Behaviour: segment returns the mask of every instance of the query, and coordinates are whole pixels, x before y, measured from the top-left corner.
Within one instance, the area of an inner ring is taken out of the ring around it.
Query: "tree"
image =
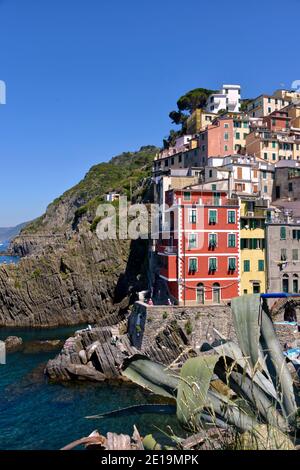
[[[208,89],[202,88],[197,88],[190,91],[185,94],[186,95],[181,96],[177,102],[178,109],[181,111],[187,111],[191,114],[194,111],[199,108],[203,108],[205,105],[208,97],[212,94],[216,92],[216,91]]]

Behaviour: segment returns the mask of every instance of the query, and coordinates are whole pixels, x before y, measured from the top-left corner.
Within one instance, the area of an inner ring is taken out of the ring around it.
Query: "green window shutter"
[[[194,258],[190,259],[189,260],[189,272],[196,272],[197,270],[197,260]]]
[[[244,260],[244,272],[250,272],[250,260]]]
[[[209,223],[211,223],[215,224],[217,221],[217,211],[215,210],[210,210],[209,213]]]
[[[210,258],[209,261],[209,271],[215,271],[217,267],[217,262],[216,258]]]
[[[209,246],[214,247],[216,247],[217,243],[217,235],[215,234],[209,234]]]
[[[281,227],[280,230],[280,239],[282,240],[286,240],[286,227]]]
[[[228,223],[235,223],[235,211],[228,211]]]
[[[191,198],[191,193],[189,192],[184,192],[184,199],[185,201],[189,201]]]
[[[258,260],[258,271],[264,271],[264,260]]]
[[[216,184],[212,184],[212,188],[211,188],[214,192],[217,188],[217,185]]]
[[[236,245],[236,238],[235,234],[229,234],[228,239],[228,246],[231,247],[235,247]]]
[[[228,258],[228,269],[231,271],[235,271],[236,269],[236,259],[234,258]]]

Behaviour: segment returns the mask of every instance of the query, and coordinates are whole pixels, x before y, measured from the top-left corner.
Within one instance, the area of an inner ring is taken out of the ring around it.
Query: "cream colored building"
[[[248,104],[247,108],[247,112],[250,117],[257,118],[269,115],[270,114],[275,111],[281,110],[284,107],[288,105],[291,102],[285,98],[282,98],[269,95],[261,95]]]

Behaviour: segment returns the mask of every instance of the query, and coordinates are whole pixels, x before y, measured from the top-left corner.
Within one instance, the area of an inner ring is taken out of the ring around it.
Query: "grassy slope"
[[[130,186],[134,189],[142,179],[150,175],[153,160],[155,155],[159,149],[153,146],[146,146],[135,152],[127,152],[113,158],[108,162],[101,163],[93,166],[79,183],[67,191],[61,196],[53,201],[48,207],[46,213],[31,223],[24,229],[22,233],[33,233],[45,228],[45,221],[48,214],[54,214],[57,207],[63,203],[76,203],[75,219],[86,213],[93,214],[98,204],[104,200],[105,193],[112,190],[118,191],[129,196]]]

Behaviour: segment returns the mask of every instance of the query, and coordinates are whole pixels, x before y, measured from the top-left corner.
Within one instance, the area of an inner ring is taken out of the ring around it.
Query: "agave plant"
[[[205,344],[197,357],[188,359],[177,375],[163,365],[151,361],[148,357],[141,355],[132,356],[123,364],[123,374],[129,379],[154,393],[174,400],[174,410],[181,425],[193,434],[210,425],[237,431],[243,438],[239,445],[244,448],[278,448],[293,449],[299,429],[298,417],[299,403],[299,395],[287,365],[266,306],[262,304],[259,294],[243,296],[232,300],[232,313],[238,344],[232,341],[223,339],[210,345]],[[160,404],[160,412],[165,408]]]

